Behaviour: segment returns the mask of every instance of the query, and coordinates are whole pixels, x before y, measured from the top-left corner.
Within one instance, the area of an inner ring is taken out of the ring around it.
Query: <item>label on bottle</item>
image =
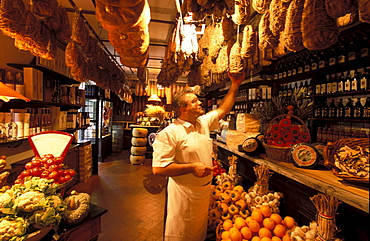
[[[295,69],[292,69],[292,75],[296,75],[297,73],[297,69],[293,68]]]
[[[336,59],[334,58],[330,58],[329,61],[328,65],[331,66],[336,64]]]
[[[345,55],[342,55],[338,56],[338,63],[344,63],[345,61]]]
[[[326,84],[326,92],[328,93],[332,93],[332,82],[331,84],[330,82]]]
[[[342,108],[338,108],[337,113],[337,117],[340,118],[342,117],[344,113],[343,114],[343,109]]]
[[[357,107],[354,108],[354,114],[353,112],[354,118],[360,118],[361,116],[361,109]]]
[[[321,92],[319,93],[323,94],[326,94],[326,90],[327,92],[326,87],[326,83],[322,84],[321,85]]]
[[[311,68],[311,70],[316,70],[318,66],[317,63],[312,63]]]
[[[349,107],[345,107],[345,118],[351,118],[351,108]]]
[[[335,108],[333,107],[334,108],[329,108],[329,116],[330,118],[334,118],[336,116],[335,113]]]
[[[364,76],[362,79],[361,77],[360,84],[360,89],[362,90],[366,90],[367,88],[367,80]]]
[[[343,90],[344,87],[343,84],[344,86],[343,82],[339,82],[338,85],[338,92],[343,92],[344,88]]]
[[[357,79],[353,79],[351,83],[351,90],[353,91],[357,91]]]
[[[287,77],[287,71],[283,71],[282,76],[283,78]]]
[[[299,74],[303,73],[303,67],[298,67],[298,69],[297,73]]]
[[[304,68],[304,72],[309,72],[310,70],[310,65],[305,65]]]
[[[317,84],[315,89],[317,90],[315,90],[316,92],[314,93],[319,94],[321,93],[321,85],[319,84]]]
[[[321,68],[324,68],[325,66],[325,61],[319,61],[319,66],[317,67]]]
[[[364,107],[363,117],[366,118],[370,118],[370,107]]]
[[[291,76],[292,74],[292,70],[288,70],[287,72],[287,76]]]
[[[360,54],[361,57],[365,57],[369,56],[369,48],[367,47],[363,48],[362,47]]]
[[[328,109],[326,108],[322,108],[322,117],[327,117],[328,115]]]
[[[337,82],[333,82],[331,88],[331,93],[336,93],[338,89],[336,88],[338,87],[337,84],[338,86]]]
[[[351,89],[351,82],[350,81],[346,81],[345,84],[344,88],[346,88],[343,90],[347,91],[350,91]]]
[[[280,80],[283,76],[283,73],[281,71],[278,75],[278,77]]]
[[[356,58],[356,53],[352,51],[348,53],[348,59],[349,61],[357,59]]]

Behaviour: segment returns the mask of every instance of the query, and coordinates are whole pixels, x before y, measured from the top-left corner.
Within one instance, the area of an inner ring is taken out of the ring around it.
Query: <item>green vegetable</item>
[[[26,237],[24,236],[26,232],[27,226],[28,226],[27,221],[20,217],[14,218],[9,217],[5,217],[0,219],[0,240],[5,241],[16,241],[25,240]]]

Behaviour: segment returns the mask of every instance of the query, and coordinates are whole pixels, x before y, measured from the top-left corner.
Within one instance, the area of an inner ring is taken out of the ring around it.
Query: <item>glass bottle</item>
[[[357,72],[354,72],[354,75],[352,79],[351,80],[351,91],[358,91],[359,89],[360,83],[360,79],[361,79],[359,75],[359,72],[355,71]]]
[[[338,75],[336,74],[334,74],[332,79],[331,88],[331,93],[334,94],[338,92]]]
[[[19,94],[24,95],[24,85],[23,76],[21,72],[17,72],[15,76],[15,89]]]
[[[360,38],[358,52],[359,50],[359,55],[361,58],[366,57],[370,55],[369,46],[370,48],[370,40],[368,36],[370,36],[369,31],[370,30],[368,30],[366,35],[362,38]]]
[[[367,97],[366,100],[363,111],[363,117],[366,119],[370,119],[370,97]]]
[[[317,134],[317,142],[322,142],[322,127],[318,127]]]
[[[338,93],[342,93],[344,90],[344,84],[346,79],[345,74],[343,71],[339,77],[338,81],[337,90]]]
[[[321,118],[322,116],[321,117],[322,111],[321,103],[319,101],[315,108],[314,114],[316,118]]]
[[[319,52],[317,51],[313,51],[311,65],[311,69],[312,71],[318,69],[319,56]]]
[[[358,42],[358,38],[356,34],[354,34],[353,33],[352,38],[349,42],[347,54],[347,60],[350,61],[355,60],[357,56],[356,49],[357,51],[357,47],[356,43]]]
[[[283,97],[287,97],[287,84],[284,84],[283,95]]]
[[[288,84],[287,93],[287,97],[293,96],[292,95],[293,90],[292,83],[288,83],[287,86]]]
[[[337,112],[336,114],[337,107],[336,107],[334,99],[332,99],[332,101],[330,105],[329,106],[328,117],[331,118],[336,118],[337,116]]]
[[[339,42],[337,42],[337,43],[331,46],[329,52],[328,61],[328,65],[331,66],[337,64],[337,53],[339,46]]]
[[[359,98],[358,98],[356,103],[355,104],[353,112],[353,118],[360,119],[364,116],[363,115],[364,108],[361,103],[361,99]]]
[[[369,77],[369,73],[367,69],[364,69],[362,76],[360,80],[360,87],[359,85],[360,90],[365,90],[370,89]]]
[[[346,47],[346,43],[343,39],[340,43],[339,41],[339,53],[337,59],[337,63],[342,63],[346,62],[347,58],[346,52],[347,54]]]
[[[350,71],[347,76],[346,80],[344,84],[344,91],[347,92],[351,91],[351,85],[353,74],[353,73],[354,72]]]
[[[291,68],[291,75],[293,76],[297,74],[297,63],[296,63],[298,60],[298,58],[294,58],[292,61]]]
[[[344,117],[348,119],[351,118],[353,118],[353,115],[354,107],[352,103],[352,99],[350,98],[348,98],[348,100],[345,106],[345,115]]]
[[[13,113],[5,113],[5,121],[6,135],[8,139],[13,139],[17,138],[17,126],[13,119]]]
[[[308,79],[306,80],[307,84],[307,96],[312,96],[313,92],[312,81],[312,79]]]
[[[279,97],[283,97],[284,87],[284,86],[285,85],[281,84],[279,89],[278,96]]]
[[[338,140],[339,138],[339,131],[337,129],[333,129],[332,137],[332,141],[334,142]]]
[[[312,56],[312,52],[310,50],[308,53],[307,51],[306,57],[304,61],[304,72],[309,72],[311,69]]]
[[[329,107],[326,101],[325,100],[321,107],[321,117],[323,118],[327,118],[328,116]]]
[[[326,139],[327,142],[332,142],[333,140],[333,129],[332,128],[328,128],[327,130]]]
[[[319,83],[318,82],[315,86],[315,94],[317,95],[321,94],[321,84]]]
[[[13,76],[11,71],[6,71],[5,80],[4,84],[10,88],[14,90],[15,89],[15,85]]]
[[[332,75],[327,75],[326,91],[327,94],[331,94],[332,92],[332,84],[333,80],[332,79]]]
[[[326,94],[327,93],[327,89],[326,86],[327,88],[327,83],[329,78],[328,74],[326,77],[326,81],[323,82],[320,87],[320,94]]]
[[[342,101],[342,99],[340,99],[338,104],[337,107],[337,118],[344,118],[345,116],[345,107]]]
[[[322,134],[322,142],[325,143],[327,142],[327,134],[328,128],[327,125],[324,129],[323,127]]]
[[[297,74],[299,74],[303,73],[304,69],[304,63],[305,65],[304,59],[305,61],[303,54],[301,54],[301,55],[298,62],[297,63]]]
[[[318,64],[318,68],[323,68],[327,66],[328,62],[328,57],[327,52],[331,49],[324,49],[326,50],[321,50],[319,56]]]

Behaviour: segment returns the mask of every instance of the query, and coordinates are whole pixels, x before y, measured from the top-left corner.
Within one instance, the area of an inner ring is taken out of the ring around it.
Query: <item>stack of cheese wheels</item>
[[[148,131],[146,128],[133,128],[132,132],[132,136],[131,143],[132,144],[131,149],[130,161],[132,165],[139,165],[144,163],[145,159],[146,147]]]

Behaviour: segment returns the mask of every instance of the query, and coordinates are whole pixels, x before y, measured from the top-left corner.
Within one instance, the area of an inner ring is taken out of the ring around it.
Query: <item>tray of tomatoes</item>
[[[37,156],[33,157],[31,161],[25,164],[25,168],[16,179],[15,183],[22,183],[26,177],[38,177],[53,180],[53,183],[59,184],[63,184],[71,181],[76,174],[75,170],[67,167],[63,162],[64,158],[62,157],[55,157],[51,154],[46,154],[39,157]]]

